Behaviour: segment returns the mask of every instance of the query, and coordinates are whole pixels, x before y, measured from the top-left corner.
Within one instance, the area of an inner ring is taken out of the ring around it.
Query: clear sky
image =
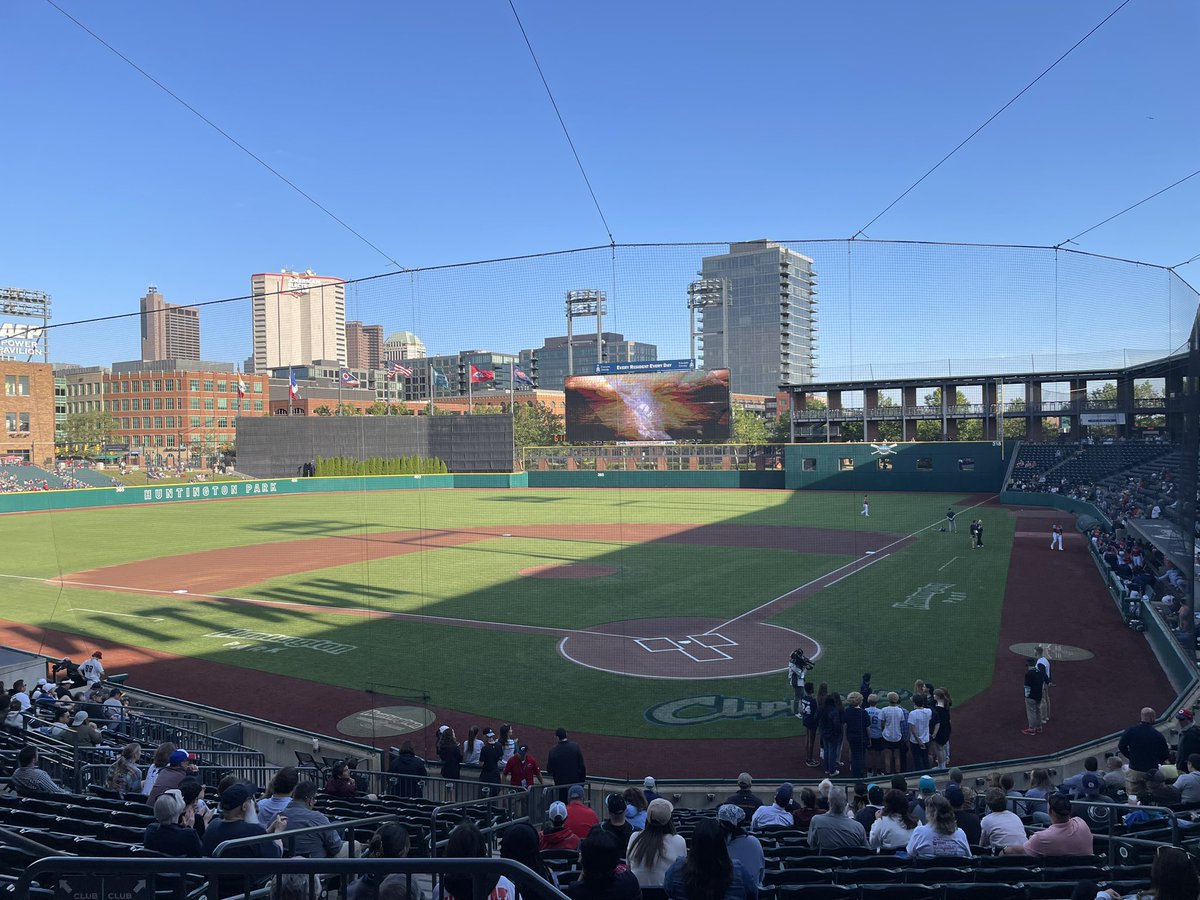
[[[848,237],[1118,4],[1111,2],[873,3],[559,2],[519,0],[517,5],[618,243]],[[61,5],[401,263],[422,266],[609,243],[505,1],[445,3],[207,2],[202,4],[60,0]],[[8,0],[0,5],[1,77],[0,283],[53,293],[58,321],[132,311],[149,282],[174,303],[248,294],[250,273],[290,267],[349,278],[387,271],[389,262],[316,209],[42,0]],[[1200,167],[1199,6],[1192,0],[1134,0],[962,151],[868,231],[870,238],[1055,244]],[[561,289],[607,264],[604,257],[556,270],[503,269],[504,295],[536,301],[534,321],[514,322],[513,305],[467,329],[464,290],[490,291],[485,277],[429,288],[397,281],[351,293],[351,314],[419,332],[436,352],[476,345],[511,351],[561,331]],[[1081,239],[1081,249],[1170,265],[1200,253],[1200,177]],[[673,353],[686,346],[686,318],[676,309],[704,251],[625,257],[620,278],[626,298],[671,304]],[[54,358],[98,362],[137,356],[135,322],[56,335]],[[248,312],[205,313],[205,356],[238,361],[249,352]],[[635,338],[654,340],[651,311],[629,314],[614,320]],[[918,361],[950,352],[907,340],[903,351]],[[1110,347],[1141,346],[1136,328],[1120,327]],[[989,355],[1045,349],[1012,337]],[[1200,261],[1180,271],[1195,284]],[[842,313],[826,305],[831,329]],[[953,316],[954,297],[938,299]]]

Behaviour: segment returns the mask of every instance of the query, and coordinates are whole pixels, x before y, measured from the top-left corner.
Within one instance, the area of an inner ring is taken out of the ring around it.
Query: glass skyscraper
[[[732,392],[774,396],[782,384],[802,384],[814,380],[817,354],[816,315],[816,279],[811,258],[769,240],[732,243],[727,254],[702,259],[701,279],[726,279],[728,287],[728,359],[724,358],[723,320],[720,306],[710,306],[701,311],[702,364],[705,369],[730,368]]]

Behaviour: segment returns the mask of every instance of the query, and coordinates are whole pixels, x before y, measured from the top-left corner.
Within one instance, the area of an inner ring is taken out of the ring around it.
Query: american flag
[[[386,376],[390,379],[400,376],[407,378],[411,377],[413,373],[412,369],[403,365],[399,362],[392,362],[388,367]]]

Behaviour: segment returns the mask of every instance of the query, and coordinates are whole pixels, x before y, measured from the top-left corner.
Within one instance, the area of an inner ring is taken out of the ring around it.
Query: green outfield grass
[[[669,701],[693,697],[726,697],[754,701],[785,700],[790,694],[785,675],[689,682],[639,679],[584,669],[560,657],[557,637],[379,618],[381,610],[572,629],[621,620],[665,616],[733,617],[840,567],[855,557],[816,546],[806,552],[581,540],[574,525],[651,523],[803,526],[916,534],[913,543],[769,620],[811,635],[825,650],[814,677],[844,691],[855,689],[862,671],[872,671],[876,688],[906,688],[919,676],[947,686],[960,704],[989,684],[1012,535],[1012,519],[1004,509],[986,507],[960,515],[961,534],[942,534],[936,526],[954,495],[875,494],[869,521],[858,515],[861,495],[846,493],[603,489],[599,490],[460,490],[377,492],[249,498],[1,517],[0,616],[37,630],[43,627],[357,689],[372,685],[401,685],[428,690],[435,705],[463,711],[483,721],[506,720],[616,734],[682,738],[782,735],[798,731],[798,721],[778,712],[752,726],[737,717],[704,722],[705,700],[673,717],[699,717],[693,726],[666,725],[646,713]],[[62,573],[211,549],[263,544],[264,558],[296,551],[280,543],[334,535],[351,541],[378,532],[547,523],[562,527],[556,538],[500,538],[268,579],[251,579],[228,595],[275,601],[283,607],[249,606],[174,596],[168,569],[160,596],[65,588],[43,582]],[[289,647],[272,654],[211,635],[234,627],[354,646],[340,655]],[[524,578],[521,568],[566,562],[615,565],[617,574],[587,582]],[[964,526],[976,514],[986,522],[986,550],[971,551]],[[918,600],[923,588],[932,594],[926,609]]]

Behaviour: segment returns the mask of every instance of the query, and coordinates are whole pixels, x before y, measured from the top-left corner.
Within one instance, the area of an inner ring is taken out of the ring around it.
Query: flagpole
[[[431,361],[428,362],[429,378],[428,415],[432,415],[434,406],[434,391],[435,381],[434,368]]]
[[[334,415],[340,416],[342,403],[341,398],[342,381],[341,374],[341,370],[339,369],[336,379],[337,383],[337,407]]]
[[[289,416],[293,415],[293,405],[294,397],[293,382],[294,374],[292,368],[289,366],[288,392],[289,402]]]
[[[474,376],[473,367],[468,370],[468,413],[469,415],[473,413],[473,386]]]

